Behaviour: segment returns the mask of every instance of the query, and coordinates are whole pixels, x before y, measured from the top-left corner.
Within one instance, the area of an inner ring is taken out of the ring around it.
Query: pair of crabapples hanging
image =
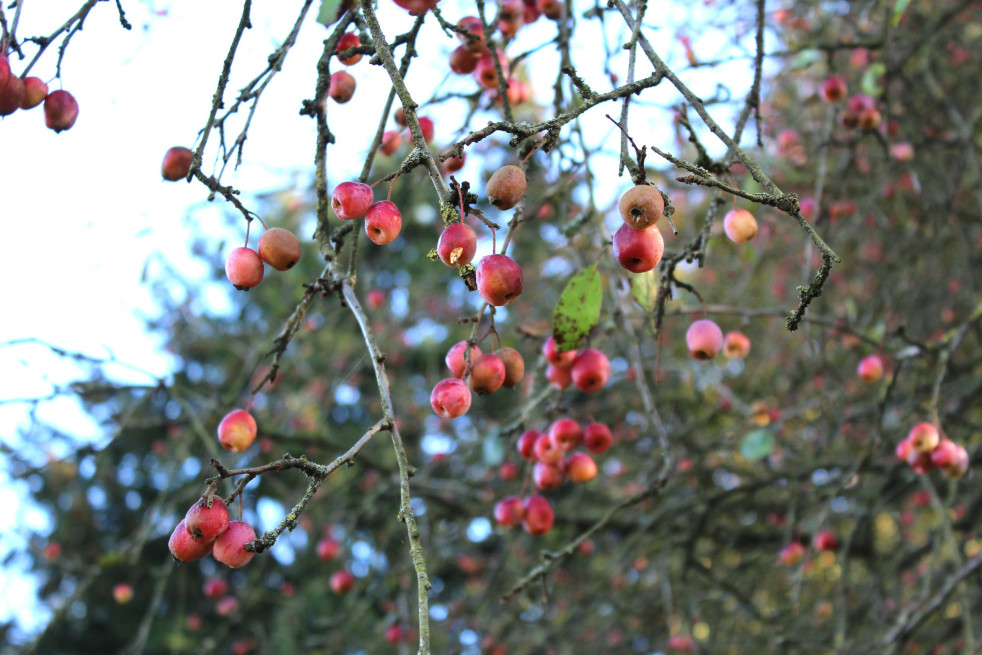
[[[656,224],[664,215],[664,199],[660,190],[653,186],[642,184],[631,188],[620,198],[619,209],[624,224],[615,232],[613,239],[613,249],[615,257],[621,266],[632,273],[642,273],[654,269],[661,260],[664,252],[664,239]]]
[[[348,181],[340,184],[335,188],[332,197],[332,208],[335,214],[343,220],[354,220],[364,217],[366,234],[372,242],[378,245],[385,245],[396,239],[401,231],[402,223],[401,213],[395,203],[388,200],[375,202],[372,188],[368,185],[360,182]]]

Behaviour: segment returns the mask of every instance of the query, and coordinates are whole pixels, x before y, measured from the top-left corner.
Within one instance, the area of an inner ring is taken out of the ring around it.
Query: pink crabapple
[[[373,190],[369,185],[359,182],[341,182],[333,191],[331,205],[334,212],[338,217],[344,220],[351,220],[364,217],[374,201]]]
[[[225,263],[226,276],[237,290],[247,290],[258,285],[262,281],[264,274],[263,260],[256,251],[246,247],[239,247],[230,252]]]
[[[568,452],[580,445],[583,441],[583,430],[580,424],[576,420],[567,417],[556,420],[550,427],[548,434],[551,441],[564,452]]]
[[[609,427],[602,423],[596,422],[592,422],[585,427],[583,431],[583,444],[586,449],[595,454],[601,454],[607,451],[611,447],[613,440],[612,434]]]
[[[521,268],[515,261],[506,255],[492,254],[481,259],[476,268],[476,280],[479,293],[485,301],[494,306],[504,306],[509,304],[519,297],[523,289],[523,277]]]
[[[28,110],[40,105],[48,95],[48,86],[44,81],[36,77],[28,77],[24,79],[24,88],[25,94],[20,106],[20,109]]]
[[[223,418],[218,427],[218,438],[223,447],[235,453],[243,452],[252,444],[256,437],[257,427],[255,420],[246,410],[236,409],[229,413]]]
[[[857,375],[863,381],[869,383],[875,382],[881,379],[884,373],[884,364],[882,358],[878,355],[874,354],[866,357],[861,360],[857,368]]]
[[[554,387],[560,390],[564,390],[572,384],[571,368],[567,367],[557,366],[553,364],[548,364],[546,371],[546,378]]]
[[[558,464],[554,464],[543,461],[537,461],[533,467],[533,480],[536,487],[542,491],[548,491],[557,488],[562,485],[565,478],[565,474]]]
[[[506,375],[505,363],[496,354],[483,354],[473,360],[468,382],[471,390],[480,395],[492,394],[498,390],[504,382]]]
[[[525,508],[521,498],[514,496],[508,496],[496,502],[493,512],[495,521],[502,526],[516,528],[521,526],[525,512]]]
[[[829,75],[823,82],[821,88],[821,96],[826,102],[835,103],[845,99],[848,93],[846,82],[841,76],[835,75]]]
[[[643,230],[635,229],[624,223],[616,231],[613,238],[613,254],[621,266],[632,273],[640,273],[649,271],[655,268],[661,260],[664,253],[664,240],[659,229],[655,225]]]
[[[365,229],[370,240],[377,245],[384,245],[390,243],[398,237],[402,226],[402,216],[396,205],[390,201],[384,200],[373,204],[367,211],[365,217]]]
[[[133,589],[128,583],[119,583],[113,587],[113,596],[115,601],[119,604],[124,604],[129,603],[132,599],[134,594]]]
[[[45,98],[44,107],[46,126],[58,133],[70,129],[76,122],[79,111],[78,103],[69,92],[62,90],[53,91]]]
[[[835,551],[838,547],[838,541],[833,533],[828,530],[823,530],[816,534],[813,539],[813,546],[818,551]]]
[[[486,193],[490,203],[498,210],[507,210],[513,208],[525,195],[527,188],[527,183],[525,174],[520,167],[513,165],[506,165],[496,170],[488,182],[486,188]]]
[[[255,553],[245,550],[244,546],[249,542],[256,539],[256,534],[253,528],[244,521],[230,521],[227,529],[215,540],[212,554],[215,560],[232,568],[239,568],[245,565],[254,557]]]
[[[795,541],[788,544],[779,552],[779,561],[786,566],[794,566],[801,562],[805,554],[805,547],[799,542]]]
[[[691,355],[697,359],[713,359],[722,347],[724,339],[722,331],[716,323],[707,319],[701,319],[692,323],[686,332],[686,343]]]
[[[219,497],[213,497],[210,508],[205,498],[201,499],[189,508],[184,518],[185,528],[194,540],[204,542],[212,542],[226,530],[230,522],[229,511],[224,501]]]
[[[477,238],[474,230],[464,223],[458,222],[449,225],[443,230],[438,240],[437,251],[441,261],[448,266],[459,268],[470,263],[475,255]]]
[[[543,436],[541,432],[535,429],[531,429],[526,431],[520,436],[516,445],[518,451],[524,460],[534,461],[538,458],[535,452],[535,446],[539,438]]]
[[[335,52],[338,53],[351,48],[357,47],[361,45],[360,39],[357,34],[350,32],[346,32],[339,40],[336,47]],[[338,57],[341,63],[347,66],[351,66],[361,60],[362,55],[355,53],[346,58],[342,58],[339,53]]]
[[[174,559],[185,563],[200,559],[212,552],[213,542],[205,542],[195,541],[187,530],[183,518],[175,528],[170,537],[168,543],[168,547]]]
[[[539,433],[539,437],[535,441],[533,452],[536,460],[549,464],[557,464],[562,460],[564,451],[561,444],[555,440],[548,434]]]
[[[910,441],[912,449],[920,453],[929,453],[935,449],[939,443],[940,439],[940,435],[937,429],[933,424],[926,422],[922,422],[913,426],[909,432],[907,439]]]
[[[530,534],[534,536],[541,536],[547,534],[551,529],[554,523],[554,512],[552,507],[548,500],[542,496],[535,495],[528,498],[524,501],[525,509],[525,514],[522,525],[525,530]]]
[[[329,586],[334,593],[341,595],[345,594],[353,588],[355,583],[355,578],[353,574],[346,569],[342,569],[331,574],[329,581]]]
[[[468,347],[468,342],[464,341],[460,341],[450,348],[445,358],[445,363],[455,378],[462,379],[466,371],[465,351]],[[481,349],[474,344],[469,347],[470,353],[470,364],[472,365],[475,360],[482,355]]]
[[[441,381],[433,388],[430,398],[431,405],[435,413],[444,418],[457,418],[467,413],[471,404],[471,392],[466,383],[456,378],[449,378]]]
[[[599,391],[605,387],[610,377],[610,362],[606,355],[598,349],[592,348],[585,348],[579,352],[573,362],[571,369],[571,376],[574,384],[582,391],[592,393]]]
[[[570,368],[577,355],[577,350],[574,349],[562,352],[557,351],[556,345],[554,337],[550,335],[543,345],[542,352],[548,362],[556,366],[564,368]]]
[[[345,71],[341,70],[332,74],[330,80],[328,93],[329,97],[339,104],[344,104],[351,100],[356,88],[356,82],[355,78]]]

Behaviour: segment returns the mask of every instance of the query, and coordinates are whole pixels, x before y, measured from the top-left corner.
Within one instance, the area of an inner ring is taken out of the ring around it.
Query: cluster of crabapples
[[[969,455],[964,447],[941,435],[937,427],[927,422],[920,422],[911,428],[906,438],[898,443],[895,450],[897,458],[909,464],[913,471],[918,474],[925,474],[933,468],[939,469],[945,477],[957,480],[966,474],[969,464]]]
[[[566,480],[579,484],[587,482],[595,478],[599,469],[591,454],[573,450],[581,445],[593,455],[603,454],[611,447],[613,439],[610,428],[602,422],[592,422],[583,426],[573,418],[565,417],[553,422],[545,433],[532,428],[521,435],[517,444],[518,451],[522,458],[533,463],[533,482],[538,490],[547,491],[557,488]],[[534,495],[523,499],[517,496],[507,496],[496,503],[493,512],[496,522],[505,527],[516,528],[521,526],[530,534],[537,537],[546,534],[551,530],[554,520],[554,514],[551,503],[542,495]]]
[[[780,563],[786,566],[794,566],[800,563],[804,558],[806,554],[806,546],[799,541],[795,540],[783,547],[778,554],[778,559]],[[839,544],[838,540],[833,532],[829,530],[823,530],[814,535],[812,542],[815,551],[820,552],[833,552],[838,548]]]
[[[185,563],[200,559],[210,554],[218,561],[236,569],[251,561],[254,553],[245,549],[246,544],[256,539],[256,534],[253,528],[241,520],[231,520],[226,503],[211,490],[192,506],[173,531],[168,542],[169,549],[175,559]],[[238,453],[245,451],[256,439],[257,425],[253,417],[246,410],[236,409],[226,415],[219,424],[218,437],[221,445],[231,452]]]
[[[9,116],[19,109],[28,110],[43,104],[46,126],[57,133],[72,128],[77,118],[79,109],[77,101],[69,92],[62,90],[49,91],[47,83],[36,77],[19,77],[11,71],[9,60],[5,53],[0,52],[0,116]]]
[[[845,128],[854,129],[858,127],[864,130],[875,130],[880,126],[881,116],[874,99],[866,95],[858,94],[848,98],[847,105],[840,118],[842,124]],[[823,82],[820,90],[820,94],[823,100],[829,103],[837,103],[847,99],[848,93],[847,83],[844,78],[838,75],[830,75]]]
[[[302,253],[299,241],[293,233],[283,228],[274,227],[265,229],[259,240],[258,249],[254,250],[247,245],[233,249],[226,258],[225,271],[228,279],[238,290],[247,290],[258,285],[262,281],[265,272],[264,263],[279,271],[288,270],[298,263]],[[161,174],[164,180],[175,181],[187,178],[191,170],[193,159],[193,151],[180,145],[167,150],[162,161]]]

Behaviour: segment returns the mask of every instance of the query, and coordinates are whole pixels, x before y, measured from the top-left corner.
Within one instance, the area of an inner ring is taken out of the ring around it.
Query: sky
[[[81,108],[73,129],[57,134],[46,128],[41,107],[0,119],[0,213],[5,227],[0,296],[0,443],[43,457],[44,453],[24,440],[33,405],[19,400],[48,397],[73,380],[84,379],[85,370],[53,353],[47,345],[118,363],[103,370],[122,384],[153,384],[169,375],[176,363],[158,336],[146,332],[144,320],[160,311],[143,278],[166,274],[160,256],[190,280],[207,278],[207,265],[188,252],[192,236],[205,234],[216,245],[241,241],[245,226],[224,219],[230,212],[221,199],[209,204],[203,185],[163,182],[159,173],[162,154],[173,145],[192,146],[207,117],[218,76],[240,13],[239,3],[141,1],[123,3],[133,30],[122,30],[113,2],[98,3],[67,49],[60,80],[53,79],[57,49],[50,48],[30,73],[74,94]],[[316,2],[297,43],[261,101],[246,142],[243,165],[224,178],[247,196],[293,187],[302,193],[312,178],[314,121],[299,115],[300,101],[313,95],[316,63],[328,31],[314,22]],[[361,118],[367,110],[377,115],[389,88],[384,72],[364,61],[349,71],[359,79],[354,101],[329,109],[338,139],[329,156],[329,176],[338,183],[358,172],[376,124]],[[287,12],[257,3],[234,66],[227,98],[264,68],[266,59],[293,26],[295,1]],[[13,485],[0,458],[0,504],[11,510],[0,515],[0,558],[26,547],[25,529],[45,532],[46,516],[24,500],[25,490]],[[14,617],[27,631],[37,628],[47,615],[28,604],[6,601],[35,595],[32,579],[9,569],[0,573],[0,623]],[[104,432],[68,395],[36,404],[37,418],[81,439],[98,440]],[[421,60],[407,82],[422,101],[445,80],[445,58],[454,45],[437,33],[421,41]],[[23,2],[18,35],[50,34],[81,6],[80,1]],[[579,51],[573,53],[581,75],[601,91],[610,88],[600,65],[603,58]],[[556,71],[552,53],[547,48],[529,59],[530,77],[548,101],[552,80],[537,79],[536,70]],[[412,19],[383,0],[379,15],[389,33],[403,32]],[[617,137],[601,111],[593,111],[587,133],[600,140]],[[548,40],[555,29],[544,19],[519,35],[530,44]],[[229,288],[207,290],[201,306],[215,312],[227,307]],[[439,140],[441,119],[456,127],[453,105],[433,109]],[[671,2],[655,2],[649,14],[672,18]],[[656,88],[649,96],[667,107],[675,96]],[[450,80],[450,87],[472,92],[475,83],[465,78]],[[606,190],[611,197],[626,182],[613,178]],[[663,51],[682,53],[672,39],[666,39]],[[11,69],[19,75],[25,64],[13,56]],[[471,161],[464,173],[477,173],[480,163]],[[694,40],[698,52],[701,40],[713,41],[710,32]],[[700,89],[695,76],[696,92],[712,95],[714,87]],[[733,75],[746,75],[746,65],[737,66]]]

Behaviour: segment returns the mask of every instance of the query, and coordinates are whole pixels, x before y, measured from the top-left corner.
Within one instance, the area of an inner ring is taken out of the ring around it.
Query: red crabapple
[[[567,473],[570,480],[574,483],[583,483],[591,480],[595,478],[598,471],[596,463],[588,454],[580,452],[575,452],[570,455],[567,464]]]
[[[552,438],[549,434],[539,433],[539,436],[535,442],[534,447],[534,454],[536,460],[550,464],[558,464],[562,459],[564,450],[561,443]]]
[[[554,521],[554,514],[552,506],[546,498],[537,495],[525,499],[525,515],[523,521],[523,528],[530,534],[534,536],[539,536],[547,534],[552,528]]]
[[[656,187],[648,185],[638,185],[630,189],[622,195],[619,204],[620,213],[625,225],[636,230],[642,230],[653,226],[663,217],[664,207],[664,200],[660,192]]]
[[[929,453],[935,449],[938,445],[940,440],[940,436],[936,427],[932,423],[922,422],[913,426],[909,432],[907,438],[911,444],[912,450],[922,453]]]
[[[838,541],[833,533],[827,529],[816,534],[813,539],[814,548],[819,551],[835,551],[838,547]]]
[[[355,577],[350,571],[344,569],[333,572],[329,579],[329,585],[332,591],[338,594],[344,594],[351,590],[355,583]]]
[[[229,512],[225,503],[221,498],[212,497],[211,508],[204,497],[189,508],[184,519],[185,527],[193,539],[204,542],[212,542],[228,528],[230,521]]]
[[[340,104],[347,103],[353,96],[356,86],[355,78],[345,71],[341,70],[336,72],[331,75],[328,95],[336,102]]]
[[[396,152],[402,145],[403,137],[401,133],[397,131],[385,131],[379,149],[385,156],[390,156]]]
[[[443,170],[444,174],[450,174],[455,173],[463,168],[466,157],[465,153],[461,153],[459,157],[455,156],[451,156],[443,162]]]
[[[256,539],[256,534],[253,528],[243,521],[231,521],[225,531],[215,540],[212,554],[215,560],[232,568],[239,568],[245,565],[254,557],[255,553],[245,550],[244,546],[251,541]]]
[[[176,146],[168,149],[165,153],[161,167],[161,174],[164,180],[171,181],[177,181],[186,178],[190,171],[192,165],[193,153],[189,148]]]
[[[168,543],[168,547],[173,557],[177,560],[183,562],[188,562],[200,559],[212,552],[214,542],[207,542],[195,541],[187,530],[183,518],[175,528],[170,537]]]
[[[517,445],[518,451],[523,458],[530,461],[534,461],[538,458],[535,452],[535,446],[539,438],[543,436],[541,432],[534,429],[530,429],[523,433],[519,438]]]
[[[216,613],[220,616],[228,616],[235,612],[238,607],[238,600],[232,596],[225,596],[216,603],[215,608]]]
[[[316,544],[316,551],[318,558],[324,561],[330,561],[336,559],[340,552],[340,545],[338,541],[330,537],[325,537]]]
[[[79,111],[78,103],[69,92],[62,90],[56,90],[48,95],[44,102],[44,107],[46,126],[57,133],[70,129],[76,121]]]
[[[246,410],[236,409],[229,413],[223,418],[218,427],[218,437],[222,446],[232,452],[239,453],[247,449],[254,442],[257,432],[257,426],[253,417]]]
[[[574,384],[582,391],[592,393],[600,390],[606,386],[610,376],[610,362],[605,354],[596,348],[585,348],[578,353],[573,362],[571,369],[571,376]]]
[[[9,74],[5,81],[0,83],[0,116],[6,116],[11,114],[20,109],[26,98],[26,87],[24,81],[19,77],[13,74]]]
[[[462,44],[452,51],[449,57],[449,66],[454,73],[460,75],[469,74],[475,71],[482,55],[473,52]]]
[[[429,144],[432,140],[434,135],[434,125],[433,120],[427,117],[419,117],[418,120],[419,124],[425,143]]]
[[[556,366],[564,368],[570,368],[577,355],[578,350],[574,349],[562,352],[557,351],[554,337],[550,335],[543,345],[542,352],[548,362]]]
[[[875,382],[881,379],[884,373],[884,366],[882,358],[875,354],[866,357],[861,360],[857,368],[857,374],[860,379],[865,382]]]
[[[339,53],[347,49],[357,47],[361,45],[358,35],[352,32],[346,32],[339,40],[335,52]],[[357,53],[343,59],[339,54],[338,58],[341,63],[347,66],[351,66],[361,60],[362,55]]]
[[[479,293],[489,304],[496,306],[504,306],[509,304],[519,297],[523,289],[523,279],[521,267],[509,256],[498,254],[492,254],[481,259],[476,270],[476,280]]]
[[[730,240],[738,244],[743,243],[753,238],[758,233],[758,225],[756,220],[752,213],[743,209],[736,209],[727,213],[724,218],[724,231]]]
[[[245,290],[256,286],[262,281],[264,273],[263,261],[257,252],[247,247],[240,247],[231,251],[226,260],[225,269],[227,277],[236,289]]]
[[[664,241],[659,229],[655,226],[642,230],[633,229],[625,223],[619,227],[613,238],[613,252],[620,265],[627,270],[634,273],[640,273],[652,270],[659,264],[664,252]]]
[[[471,262],[476,251],[476,235],[473,229],[460,221],[449,225],[444,229],[438,241],[437,251],[440,258],[447,266],[460,267],[467,265]]]
[[[486,192],[490,203],[499,210],[507,210],[513,208],[525,195],[527,188],[526,176],[520,167],[513,165],[507,165],[496,170],[487,183]]]
[[[536,487],[543,491],[548,491],[559,487],[564,482],[565,475],[562,469],[556,464],[548,463],[543,461],[539,461],[534,464],[533,471],[533,481]]]
[[[366,304],[372,309],[379,309],[384,305],[386,298],[385,293],[379,289],[371,289],[366,294]]]
[[[402,224],[401,213],[395,204],[388,200],[384,200],[373,204],[368,210],[365,216],[365,227],[368,238],[378,245],[384,245],[389,243],[399,236]]]
[[[506,373],[503,386],[507,388],[513,388],[519,384],[524,377],[525,365],[522,355],[515,349],[506,347],[498,349],[495,354],[499,357],[504,364]]]
[[[213,600],[217,600],[228,593],[228,583],[222,578],[213,577],[206,580],[203,586],[203,593],[206,598]]]
[[[587,425],[583,431],[583,444],[586,449],[595,454],[601,454],[607,451],[611,447],[613,439],[612,434],[608,426],[602,423],[594,422]]]
[[[960,445],[956,445],[954,462],[950,465],[942,469],[942,473],[947,477],[954,479],[958,479],[964,476],[968,469],[970,464],[969,456],[964,446]]]
[[[372,188],[366,184],[358,182],[343,182],[334,189],[332,196],[332,209],[337,216],[344,220],[351,220],[364,217],[374,201]]]
[[[466,383],[456,378],[451,378],[440,381],[432,390],[430,398],[431,405],[435,413],[444,418],[457,418],[467,413],[471,404],[471,392]]]
[[[491,394],[498,390],[504,382],[506,375],[505,363],[496,354],[483,354],[473,360],[469,378],[469,385],[472,391],[481,395]]]
[[[520,526],[524,518],[525,510],[524,504],[520,498],[516,496],[508,496],[497,502],[494,508],[493,513],[496,522],[503,526],[516,528]]]
[[[710,359],[716,356],[723,345],[723,333],[716,323],[707,319],[700,319],[691,324],[686,333],[686,342],[691,355],[697,359]]]
[[[468,347],[468,342],[464,341],[460,341],[450,348],[445,358],[445,362],[447,366],[456,378],[463,379],[467,363],[465,360],[465,351]],[[476,358],[483,354],[479,347],[475,345],[470,345],[470,363],[472,364]]]
[[[28,77],[24,79],[24,86],[25,94],[20,106],[23,110],[31,109],[42,103],[48,94],[48,86],[44,81],[36,77]]]
[[[286,229],[274,227],[265,231],[260,238],[258,246],[258,252],[262,260],[278,271],[284,271],[290,269],[301,259],[301,249],[298,239],[293,233]]]
[[[481,19],[475,16],[465,16],[457,22],[456,27],[464,31],[464,33],[457,32],[458,39],[470,50],[478,53],[486,51],[485,36]]]
[[[560,390],[566,389],[572,382],[571,369],[568,367],[562,367],[551,364],[547,366],[546,375],[547,380],[556,388]]]
[[[548,433],[551,440],[564,452],[568,452],[580,445],[583,440],[583,430],[580,424],[572,418],[562,418],[557,420],[551,425]]]
[[[723,349],[724,355],[728,358],[746,358],[750,351],[751,343],[748,337],[742,333],[737,331],[732,331],[725,334]]]
[[[508,481],[516,478],[519,472],[517,465],[510,461],[506,461],[501,464],[498,473],[502,481]]]
[[[846,97],[848,92],[846,82],[841,76],[835,75],[831,75],[823,81],[821,88],[821,93],[822,97],[826,102],[833,103],[841,101]]]

